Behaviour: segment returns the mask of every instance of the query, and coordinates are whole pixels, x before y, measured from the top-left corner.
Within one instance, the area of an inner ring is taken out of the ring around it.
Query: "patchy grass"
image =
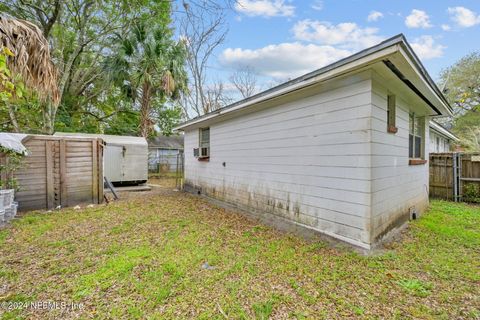
[[[427,284],[417,279],[403,279],[396,282],[408,292],[416,296],[422,297],[426,297],[430,294],[430,290],[433,286],[431,284]]]
[[[149,177],[148,184],[160,186],[164,188],[173,189],[176,187],[176,181],[177,179],[175,175],[169,174],[171,175],[160,177],[152,176],[154,177]]]
[[[50,310],[23,308],[12,310],[0,309],[4,319],[40,318],[44,319],[93,318],[155,319],[197,318],[201,319],[338,318],[364,318],[478,319],[480,315],[480,207],[434,200],[430,212],[412,224],[405,233],[402,242],[392,244],[384,254],[369,257],[361,256],[347,249],[333,249],[321,241],[309,242],[287,234],[283,234],[229,211],[214,206],[196,197],[177,192],[162,191],[102,206],[77,211],[68,209],[52,213],[31,213],[15,222],[13,226],[0,232],[0,303],[25,303],[47,301],[83,303],[82,310]],[[210,267],[204,268],[206,261]]]

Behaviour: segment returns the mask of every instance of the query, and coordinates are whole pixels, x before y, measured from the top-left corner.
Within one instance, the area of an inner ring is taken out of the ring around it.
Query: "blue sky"
[[[225,79],[238,68],[246,66],[254,70],[265,83],[270,80],[283,81],[319,68],[399,33],[404,33],[433,78],[437,79],[441,70],[467,54],[480,49],[480,0],[452,1],[433,0],[401,1],[385,0],[381,1],[367,0],[306,0],[302,1],[288,0],[238,0],[233,9],[228,12],[227,20],[229,31],[225,42],[215,53],[215,58],[212,62],[211,76]]]

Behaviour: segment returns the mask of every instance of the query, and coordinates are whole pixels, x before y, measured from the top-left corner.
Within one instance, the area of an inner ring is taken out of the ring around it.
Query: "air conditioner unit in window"
[[[198,157],[202,158],[205,158],[209,157],[209,147],[204,147],[200,148],[200,156]]]

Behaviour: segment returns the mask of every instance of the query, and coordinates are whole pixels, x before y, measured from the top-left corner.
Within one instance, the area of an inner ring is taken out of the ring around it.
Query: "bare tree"
[[[189,89],[182,99],[182,105],[185,114],[188,118],[192,113],[198,116],[216,109],[220,105],[214,101],[219,101],[217,95],[223,92],[223,85],[220,91],[217,84],[215,89],[212,93],[208,88],[207,74],[209,67],[209,63],[214,51],[220,44],[224,42],[227,32],[225,21],[225,13],[224,8],[208,1],[199,6],[194,3],[188,4],[184,3],[184,11],[181,16],[179,29],[187,50],[187,67],[189,75]]]
[[[229,78],[230,81],[240,93],[243,98],[247,98],[253,95],[258,92],[257,81],[257,77],[252,67],[243,67],[232,74]]]
[[[228,96],[225,91],[225,84],[220,81],[214,81],[205,88],[205,113],[213,111],[223,107],[233,102],[233,99]]]

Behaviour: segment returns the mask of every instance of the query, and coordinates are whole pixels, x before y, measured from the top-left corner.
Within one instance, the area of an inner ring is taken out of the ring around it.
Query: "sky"
[[[228,75],[241,68],[248,67],[254,71],[265,86],[270,82],[281,82],[309,72],[329,64],[400,33],[404,34],[434,80],[439,78],[441,70],[451,65],[465,55],[480,49],[480,0],[451,1],[447,0],[382,0],[256,0],[238,0],[227,14],[228,33],[225,41],[215,52],[215,56],[211,63],[211,78],[228,79]]]

